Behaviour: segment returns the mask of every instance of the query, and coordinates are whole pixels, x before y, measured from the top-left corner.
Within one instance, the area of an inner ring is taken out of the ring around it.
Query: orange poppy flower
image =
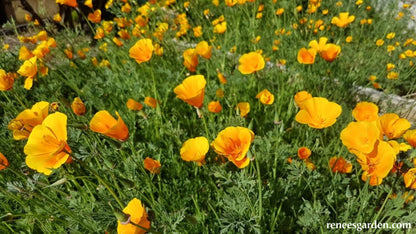
[[[130,216],[129,218],[129,222],[127,224],[123,224],[120,220],[119,222],[118,220],[117,233],[126,233],[143,234],[147,231],[143,229],[136,226],[130,223],[133,223],[147,229],[151,228],[150,227],[150,222],[144,206],[142,205],[141,201],[136,198],[133,198],[123,210],[123,214],[124,213]]]
[[[151,59],[154,48],[151,39],[140,39],[130,48],[129,52],[129,56],[134,59],[136,60],[136,62],[140,64],[140,63],[148,61]]]
[[[211,57],[212,53],[212,46],[209,46],[207,42],[206,41],[202,41],[198,43],[195,49],[198,55],[202,56],[203,58],[208,59]]]
[[[96,10],[92,13],[89,13],[88,16],[88,20],[94,23],[100,23],[101,21],[101,11],[102,10],[98,9]]]
[[[337,118],[341,114],[342,110],[341,106],[334,102],[329,102],[326,98],[318,97],[314,97],[304,101],[302,104],[303,108],[299,111],[295,117],[296,121],[303,124],[308,124],[310,127],[320,129],[325,128],[331,126],[336,122]]]
[[[263,69],[265,65],[265,63],[264,59],[261,54],[260,54],[256,52],[252,52],[245,54],[240,57],[239,62],[238,70],[243,74],[250,74]]]
[[[200,75],[194,75],[188,77],[179,85],[175,87],[174,92],[177,96],[176,97],[197,108],[201,108],[203,106],[203,102],[206,82],[204,76]]]
[[[217,113],[221,112],[222,108],[221,103],[220,105],[219,101],[211,101],[208,105],[208,111],[212,113]]]
[[[301,159],[305,159],[309,158],[311,154],[311,150],[309,148],[305,147],[300,147],[297,152],[298,157]]]
[[[213,148],[215,152],[226,157],[238,167],[241,168],[248,166],[250,159],[246,157],[250,146],[254,139],[254,133],[250,129],[242,127],[228,127],[218,133],[217,138],[211,143],[211,147]]]
[[[329,166],[333,173],[337,173],[335,172],[342,173],[351,173],[352,169],[352,164],[348,161],[346,160],[342,157],[332,157],[329,161]]]
[[[377,121],[377,125],[380,130],[383,134],[387,136],[388,139],[396,139],[402,136],[404,132],[408,130],[411,126],[410,122],[406,119],[404,118],[400,118],[397,114],[393,113],[388,113],[379,117]]]
[[[118,120],[114,119],[110,114],[110,113],[104,110],[96,113],[90,122],[90,128],[92,131],[100,133],[107,136],[118,140],[123,142],[127,140],[129,136],[129,132],[127,127],[126,125],[116,110],[116,115],[118,116]]]
[[[367,154],[365,160],[359,160],[359,164],[360,163],[364,171],[362,175],[362,180],[365,181],[370,178],[370,184],[372,186],[381,184],[382,181],[388,174],[393,167],[394,163],[396,160],[396,155],[393,148],[386,142],[378,140],[375,145],[373,150],[371,153]]]
[[[44,119],[48,116],[49,106],[49,102],[42,101],[33,105],[31,109],[27,109],[21,112],[15,119],[11,120],[8,126],[8,129],[13,131],[13,139],[18,140],[27,139],[33,128],[38,125],[42,123]]]
[[[27,156],[26,161],[27,166],[38,171],[39,172],[49,176],[52,172],[52,169],[56,169],[69,160],[71,160],[70,157],[71,150],[66,141],[67,139],[67,117],[64,113],[56,112],[45,118],[41,125],[34,127],[24,148],[24,152]]]
[[[412,129],[414,130],[409,130],[404,133],[403,138],[412,146],[416,148],[416,129]]]
[[[5,91],[9,90],[13,88],[15,76],[14,73],[6,73],[5,70],[1,69],[0,70],[0,91]]]
[[[273,104],[274,100],[274,95],[271,93],[266,89],[263,90],[256,95],[256,98],[259,99],[262,104],[269,105]]]
[[[147,157],[146,157],[143,162],[144,164],[144,168],[149,171],[153,174],[159,174],[161,166],[160,162],[159,160],[155,160],[151,158]]]
[[[2,170],[8,167],[9,165],[9,163],[6,157],[0,152],[0,170]]]
[[[350,152],[357,154],[359,152],[366,154],[371,152],[374,148],[376,141],[380,139],[380,131],[373,122],[368,122],[364,121],[362,122],[353,122],[349,123],[347,127],[342,130],[340,136],[343,144],[347,147]]]
[[[85,105],[84,104],[80,98],[79,97],[75,97],[71,105],[71,108],[76,115],[84,115],[86,111]]]
[[[121,38],[125,40],[129,40],[131,37],[129,33],[126,29],[121,29],[123,30],[118,31],[118,33],[117,33],[120,37]]]
[[[196,49],[189,48],[191,49],[188,49],[183,52],[183,56],[184,60],[183,65],[191,72],[195,72],[199,62],[198,59],[198,55]]]
[[[406,172],[403,177],[404,179],[405,184],[406,188],[415,189],[416,189],[416,168],[412,168]]]
[[[341,28],[347,27],[347,26],[355,20],[355,16],[353,15],[351,15],[350,17],[349,12],[341,12],[343,13],[339,13],[339,17],[337,16],[333,17],[331,21],[331,23],[336,25]]]
[[[24,46],[20,47],[19,52],[19,60],[23,61],[26,60],[30,59],[30,58],[34,57],[34,55],[27,47],[23,45]]]
[[[322,58],[328,62],[332,62],[333,61],[337,58],[341,51],[341,47],[340,46],[335,44],[329,43],[330,44],[326,44],[321,52],[319,52],[319,54]]]
[[[247,102],[241,102],[237,104],[236,109],[238,109],[239,113],[241,117],[246,117],[247,115],[250,111],[250,104]]]
[[[136,111],[142,110],[143,106],[141,103],[134,100],[130,98],[129,98],[126,104],[126,107],[127,105],[128,109],[133,110],[138,110]]]
[[[298,51],[297,60],[298,62],[302,64],[313,64],[315,61],[316,53],[317,53],[315,49],[311,48],[310,49],[302,48]]]
[[[78,6],[77,1],[78,0],[56,0],[56,3],[58,3],[62,5],[66,5],[69,6],[74,7],[74,8]]]
[[[298,108],[303,109],[302,104],[305,100],[312,98],[312,96],[309,92],[305,91],[299,91],[301,92],[297,92],[294,97],[295,103],[300,107]]]
[[[115,37],[113,37],[112,41],[119,47],[123,46],[124,44],[119,38]]]
[[[127,3],[126,3],[121,7],[121,11],[125,13],[129,13],[131,10],[131,5]]]
[[[18,73],[22,76],[23,76],[27,77],[25,81],[24,88],[28,90],[30,90],[33,84],[33,79],[37,72],[37,58],[36,56],[31,58],[30,59],[25,61],[21,66],[17,72]]]
[[[185,161],[193,161],[198,163],[199,165],[204,164],[205,160],[205,156],[207,153],[209,149],[209,145],[208,140],[204,137],[195,137],[197,138],[192,138],[184,142],[180,150],[180,154],[182,159]]]
[[[378,113],[379,109],[378,106],[373,103],[369,102],[359,102],[361,103],[357,103],[355,108],[353,109],[352,114],[355,120],[358,121],[376,121],[378,118]]]
[[[226,78],[223,74],[224,73],[222,73],[217,70],[217,76],[221,84],[226,84],[227,83],[227,79]]]
[[[144,103],[149,106],[153,108],[156,108],[158,103],[158,102],[155,98],[151,97],[145,97]]]

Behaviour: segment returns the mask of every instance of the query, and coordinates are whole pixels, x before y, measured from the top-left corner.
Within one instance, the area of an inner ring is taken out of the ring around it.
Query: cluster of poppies
[[[62,164],[67,163],[72,161],[71,154],[71,149],[67,142],[67,116],[63,113],[57,111],[57,103],[50,103],[42,101],[33,105],[31,109],[26,109],[19,114],[9,123],[8,127],[13,133],[14,140],[21,140],[28,139],[23,151],[27,155],[26,163],[29,167],[47,175],[51,174],[53,169],[59,168]],[[127,140],[129,133],[127,126],[117,112],[118,119],[113,118],[107,111],[103,110],[96,113],[89,124],[91,130],[121,141]],[[85,114],[85,106],[79,98],[75,98],[71,106],[75,114]],[[53,113],[49,113],[50,109]]]
[[[309,46],[311,48],[303,48],[298,51],[297,59],[299,63],[304,64],[312,64],[315,62],[315,58],[318,53],[322,58],[328,62],[332,62],[333,61],[338,57],[341,52],[341,47],[338,45],[331,43],[327,43],[328,39],[328,38],[324,37],[320,37],[322,38],[319,38],[319,42],[315,40],[310,41]]]
[[[387,113],[379,116],[378,110],[378,106],[373,103],[367,102],[359,102],[351,113],[356,121],[350,123],[342,131],[340,137],[343,143],[351,153],[355,155],[363,170],[362,180],[366,181],[369,180],[370,185],[379,185],[392,169],[396,161],[397,155],[401,152],[405,152],[415,146],[414,141],[414,130],[408,130],[411,126],[410,122],[404,118],[400,118],[396,113]],[[406,188],[415,182],[409,183],[409,177],[412,173],[410,169],[405,180]],[[402,137],[411,145],[396,141]]]

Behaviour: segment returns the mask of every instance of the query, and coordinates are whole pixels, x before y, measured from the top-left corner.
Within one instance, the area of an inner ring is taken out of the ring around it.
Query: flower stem
[[[115,193],[114,191],[104,179],[95,171],[87,165],[82,161],[74,157],[74,155],[70,154],[72,158],[76,161],[82,166],[89,171],[96,177],[99,182],[103,184],[106,189],[107,189],[117,202],[122,209],[125,207],[124,205]]]
[[[18,95],[16,94],[14,90],[11,90],[11,94],[12,92],[14,96],[20,104],[24,109],[27,109],[27,107],[22,101]]]
[[[201,111],[199,108],[196,108],[197,113],[199,118],[202,119],[204,126],[206,134],[206,136],[208,140],[210,139],[209,134],[208,126],[207,125],[206,120]]]

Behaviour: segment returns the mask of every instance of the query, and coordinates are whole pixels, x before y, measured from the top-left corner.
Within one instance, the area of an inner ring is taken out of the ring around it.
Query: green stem
[[[11,92],[20,104],[24,109],[27,109],[27,107],[22,101],[18,95],[16,94],[14,90],[11,90]]]
[[[141,226],[131,221],[130,221],[129,225],[130,224],[139,228],[146,231],[147,232],[155,233],[157,234],[162,233],[155,230],[156,229],[150,228],[148,229]]]
[[[259,214],[258,212],[259,217],[258,224],[261,225],[262,213],[262,186],[261,175],[260,171],[259,160],[255,158],[257,174],[258,190],[259,196],[258,194],[259,202]]]
[[[125,206],[124,205],[115,193],[114,191],[104,179],[96,172],[82,161],[76,158],[72,155],[70,156],[82,166],[92,173],[97,179],[100,183],[102,183],[114,198],[117,202],[121,208],[122,210]]]
[[[202,119],[204,126],[206,134],[206,136],[208,140],[210,139],[209,132],[205,117],[203,115],[199,108],[196,108],[198,116],[198,117]]]

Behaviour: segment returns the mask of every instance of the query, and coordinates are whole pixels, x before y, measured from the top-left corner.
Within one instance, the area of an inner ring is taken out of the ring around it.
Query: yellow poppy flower
[[[416,129],[412,129],[414,130],[410,130],[406,131],[403,135],[403,138],[412,146],[416,148]]]
[[[49,102],[42,101],[33,105],[31,109],[27,109],[23,111],[14,119],[9,123],[8,128],[13,131],[13,138],[16,140],[20,140],[28,138],[29,135],[34,127],[42,123],[44,119],[48,116],[49,106]]]
[[[203,75],[194,75],[188,77],[179,85],[175,87],[174,92],[176,95],[176,97],[197,108],[201,108],[203,106],[203,102],[205,90],[206,81]]]
[[[67,139],[67,117],[64,113],[56,112],[45,118],[41,125],[34,127],[24,148],[24,152],[27,156],[26,161],[27,166],[38,171],[39,172],[49,176],[52,172],[52,169],[56,169],[69,160],[70,160],[70,156],[71,150],[66,141]]]
[[[378,113],[379,109],[378,106],[373,103],[369,102],[359,102],[361,103],[357,103],[355,108],[353,109],[352,114],[352,115],[356,121],[368,121],[370,122],[375,121],[379,118]]]
[[[396,160],[396,155],[393,148],[386,142],[378,140],[375,145],[373,151],[366,155],[365,160],[359,160],[359,164],[360,163],[364,171],[362,175],[362,180],[367,182],[367,179],[370,179],[369,183],[373,186],[381,184],[383,179],[385,178],[393,167],[394,163]]]
[[[301,92],[297,92],[294,97],[295,102],[300,109],[303,109],[303,105],[302,104],[304,101],[309,99],[313,97],[312,96],[309,92],[305,91],[299,91]]]
[[[374,122],[369,122],[364,121],[360,122],[353,122],[349,123],[347,127],[342,130],[340,136],[343,144],[347,147],[349,151],[355,154],[359,157],[362,157],[361,153],[367,154],[373,151],[375,143],[380,139],[380,132]]]
[[[158,103],[158,102],[155,98],[151,97],[145,97],[144,103],[149,106],[153,108],[156,108]]]
[[[319,53],[320,52],[324,50],[327,42],[328,40],[328,38],[326,37],[320,37],[319,40],[319,42],[315,40],[310,41],[308,46],[311,48],[315,49],[315,51]]]
[[[246,117],[247,115],[250,111],[250,104],[247,102],[241,102],[237,104],[236,109],[238,109],[239,113],[241,117]]]
[[[328,127],[333,125],[336,121],[338,116],[341,114],[342,110],[341,106],[334,102],[329,102],[326,98],[318,97],[314,97],[304,101],[302,104],[303,108],[299,111],[295,117],[296,121],[303,124],[308,124],[310,127],[320,129]]]
[[[20,47],[19,52],[19,60],[23,61],[26,60],[30,59],[30,58],[34,57],[34,55],[27,47],[23,45],[24,46]]]
[[[6,91],[12,89],[14,84],[14,80],[16,76],[12,73],[6,73],[5,70],[1,69],[0,70],[0,91]]]
[[[341,12],[343,13],[339,13],[339,17],[337,16],[333,17],[331,21],[331,23],[336,25],[341,28],[347,27],[347,26],[355,20],[355,16],[353,15],[351,15],[350,17],[349,12]]]
[[[140,39],[130,48],[129,52],[129,56],[134,59],[136,60],[136,62],[140,64],[140,63],[148,61],[151,59],[154,48],[151,39]]]
[[[79,97],[75,97],[72,103],[71,104],[71,108],[76,115],[84,115],[86,111],[85,105],[84,104],[80,98]]]
[[[133,223],[147,229],[151,228],[150,227],[150,222],[144,206],[142,205],[141,201],[136,198],[133,198],[123,210],[124,213],[130,216],[129,221],[129,223],[125,224],[124,224],[119,221],[118,220],[117,233],[122,234],[126,234],[130,233],[135,234],[143,234],[147,231],[143,229],[136,226],[130,223]]]
[[[209,149],[209,145],[208,140],[204,137],[198,137],[194,138],[191,138],[184,142],[180,150],[180,154],[182,159],[185,161],[193,161],[198,163],[199,165],[204,164],[205,159],[205,155],[206,155]]]
[[[30,59],[25,61],[21,66],[17,72],[18,73],[22,76],[23,76],[27,77],[25,81],[24,88],[28,90],[32,87],[33,83],[33,79],[37,72],[37,57],[35,56]]]
[[[243,74],[250,74],[252,73],[263,69],[265,65],[265,63],[264,59],[261,54],[260,54],[256,52],[251,52],[246,54],[245,54],[240,57],[239,62],[238,70]]]
[[[405,184],[406,188],[415,189],[416,189],[416,168],[411,168],[405,173],[403,177]]]
[[[128,109],[133,110],[138,110],[136,111],[142,110],[143,106],[141,103],[134,100],[130,98],[129,98],[126,104],[126,107],[127,105]]]
[[[388,139],[396,139],[402,136],[411,126],[410,122],[406,119],[404,118],[400,118],[397,114],[393,113],[388,113],[379,117],[377,121],[377,126],[383,134],[387,136]]]
[[[298,51],[297,57],[297,61],[302,64],[313,64],[315,61],[316,53],[317,53],[315,49],[311,48],[310,49],[302,48]]]
[[[184,60],[183,65],[191,72],[195,72],[198,65],[198,54],[196,50],[191,48],[189,49],[188,49],[183,52],[183,56]]]
[[[262,104],[269,105],[273,104],[274,100],[274,95],[271,93],[266,89],[263,90],[256,95],[256,98],[259,99]]]
[[[207,42],[206,41],[202,41],[198,43],[195,49],[198,55],[202,56],[203,58],[208,59],[211,57],[212,51],[212,46],[209,46]]]
[[[86,0],[84,3],[84,5],[92,9],[93,9],[93,5],[92,0]]]
[[[214,26],[213,32],[216,33],[221,34],[225,33],[225,32],[227,29],[227,24],[224,20],[224,22],[222,22]]]

